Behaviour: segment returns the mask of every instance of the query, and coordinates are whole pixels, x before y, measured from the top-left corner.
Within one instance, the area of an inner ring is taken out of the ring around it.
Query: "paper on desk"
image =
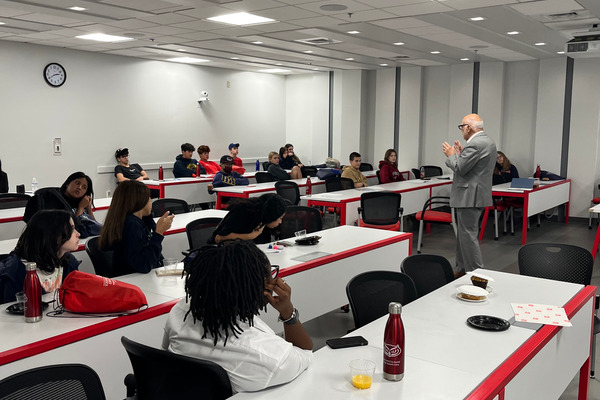
[[[515,322],[526,322],[537,323],[561,326],[572,326],[565,312],[564,308],[551,305],[545,305],[529,303],[511,303],[511,306],[515,315]]]

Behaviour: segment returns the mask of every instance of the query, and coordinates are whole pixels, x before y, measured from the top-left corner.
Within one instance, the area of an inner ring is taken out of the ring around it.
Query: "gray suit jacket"
[[[454,173],[450,199],[450,206],[456,208],[487,207],[492,205],[492,175],[496,160],[497,149],[495,143],[483,132],[479,132],[463,149],[460,156],[454,155],[449,156],[445,163]]]

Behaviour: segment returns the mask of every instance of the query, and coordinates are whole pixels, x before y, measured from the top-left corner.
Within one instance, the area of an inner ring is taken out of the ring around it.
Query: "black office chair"
[[[263,171],[267,171],[269,163],[270,163],[269,161],[266,161],[262,162],[262,165]]]
[[[412,174],[413,172],[414,178],[415,179],[420,179],[420,169],[416,168],[412,168],[414,169],[411,169]]]
[[[134,390],[138,399],[151,400],[178,399],[191,399],[200,398],[208,400],[219,400],[228,398],[233,394],[230,381],[227,372],[219,365],[211,361],[190,357],[151,347],[135,342],[123,336],[121,341],[127,352],[133,368],[133,379],[130,373],[126,378],[127,394],[129,398]]]
[[[361,172],[368,171],[372,171],[373,169],[373,168],[372,164],[363,162],[359,167],[359,169]]]
[[[155,217],[161,217],[164,213],[168,211],[173,214],[177,214],[188,213],[190,212],[188,203],[184,200],[180,199],[168,198],[164,198],[155,200],[152,204],[152,210]]]
[[[404,306],[417,298],[417,294],[415,286],[411,278],[407,275],[400,272],[388,271],[368,271],[360,274],[351,279],[346,287],[346,292],[353,315],[355,327],[359,328],[388,313],[388,307],[390,302],[399,302]]]
[[[275,183],[275,187],[277,194],[284,198],[289,205],[298,205],[300,201],[300,194],[298,185],[292,181],[278,181]]]
[[[100,379],[96,372],[88,366],[81,364],[62,364],[58,365],[51,365],[34,368],[17,373],[0,381],[0,399],[15,400],[46,400],[59,399],[82,400],[105,400],[106,398]]]
[[[416,213],[415,217],[419,222],[419,231],[417,248],[417,252],[420,253],[420,249],[422,245],[422,240],[424,223],[434,223],[451,224],[453,228],[456,237],[457,234],[456,221],[454,214],[454,211],[451,207],[449,212],[443,210],[450,206],[450,198],[446,196],[433,196],[425,202],[422,210]]]
[[[291,238],[295,236],[295,232],[306,230],[306,234],[321,231],[323,223],[320,211],[316,208],[303,206],[288,206],[286,212],[278,229],[279,233],[278,235],[280,239]]]
[[[25,207],[27,203],[31,197],[25,194],[11,193],[2,193],[0,196],[0,209],[5,209]]]
[[[427,178],[432,177],[439,176],[443,175],[442,167],[429,165],[425,165],[421,167],[424,168],[425,177]]]
[[[431,254],[417,254],[406,257],[401,264],[401,271],[411,277],[415,285],[418,297],[421,297],[441,287],[454,280],[454,273],[451,265],[445,257]]]
[[[332,192],[341,190],[354,189],[354,184],[352,180],[348,178],[343,178],[339,176],[333,177],[325,180],[326,192]]]
[[[366,192],[361,195],[361,205],[358,209],[359,222],[359,226],[386,230],[399,231],[402,229],[402,216],[403,210],[401,206],[401,194],[392,192],[382,191],[380,192]]]
[[[104,251],[100,250],[98,246],[100,236],[95,236],[88,239],[85,244],[85,249],[93,265],[96,276],[97,275],[110,278],[117,276],[113,268],[113,250]]]
[[[308,166],[302,166],[301,169],[302,176],[305,178],[309,176],[313,178],[315,178],[317,174],[318,169],[316,167]]]
[[[196,219],[186,225],[186,232],[190,251],[201,247],[207,245],[208,240],[210,239],[216,228],[223,218],[219,217],[208,217]]]
[[[377,169],[376,174],[378,180],[378,184],[382,184],[380,176],[380,170],[378,170]]]
[[[586,285],[590,285],[593,270],[594,262],[593,256],[588,250],[574,245],[551,243],[535,243],[525,245],[519,250],[518,257],[519,272],[522,275]],[[599,307],[599,296],[596,296],[594,323],[594,335],[600,334],[600,320],[597,315],[597,311]],[[596,348],[596,341],[594,337],[591,355],[592,355],[590,377],[594,379],[595,373],[594,369]]]
[[[266,172],[256,172],[255,177],[257,183],[271,182],[274,181],[273,177],[269,174]]]

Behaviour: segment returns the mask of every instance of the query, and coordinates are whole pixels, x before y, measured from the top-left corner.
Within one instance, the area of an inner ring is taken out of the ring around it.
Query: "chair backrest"
[[[100,250],[98,246],[100,236],[95,236],[88,239],[85,244],[86,251],[93,265],[96,275],[111,278],[117,276],[113,267],[113,250],[104,251]]]
[[[372,171],[373,169],[373,168],[372,164],[368,163],[362,162],[360,166],[359,165],[359,170],[362,171]]]
[[[388,271],[368,271],[360,274],[351,279],[346,287],[346,292],[353,315],[355,327],[359,328],[388,313],[389,305],[390,302],[399,302],[404,306],[417,298],[417,293],[414,284],[409,276],[400,272]]]
[[[127,352],[132,365],[135,377],[137,398],[149,400],[178,399],[191,399],[195,398],[208,399],[226,399],[232,395],[232,389],[227,372],[219,365],[211,361],[190,357],[151,347],[135,342],[125,337],[121,337],[121,341]]]
[[[380,170],[378,170],[377,169],[376,174],[378,181],[379,184],[383,183],[381,181],[380,174]]]
[[[180,214],[189,212],[189,208],[188,204],[185,200],[172,198],[164,198],[155,200],[152,204],[152,210],[155,217],[161,217],[167,210],[173,214]]]
[[[272,176],[269,173],[265,172],[256,172],[255,177],[257,183],[271,182],[274,180]]]
[[[588,250],[574,245],[551,243],[536,243],[524,245],[519,251],[518,256],[518,262],[520,274],[530,276],[567,282],[586,285],[590,285],[594,261],[592,255]]]
[[[454,280],[454,275],[452,267],[449,261],[443,256],[428,254],[418,254],[409,256],[403,260],[401,267],[401,271],[411,277],[415,285],[418,297],[421,297]]]
[[[216,228],[223,218],[219,217],[208,217],[206,218],[200,218],[191,222],[186,225],[186,232],[188,240],[189,249],[193,250],[201,247],[207,245],[208,240],[210,239]]]
[[[268,167],[269,161],[266,161],[262,162],[263,171],[267,171]]]
[[[301,169],[302,176],[305,178],[309,176],[313,178],[316,177],[318,169],[316,167],[308,166],[302,166]]]
[[[372,225],[389,225],[397,223],[400,217],[401,194],[392,192],[382,191],[380,192],[366,192],[361,195],[361,206],[360,210],[362,215],[361,218],[363,222]]]
[[[430,177],[439,176],[443,174],[442,168],[438,166],[426,165],[422,166],[424,169],[425,177]]]
[[[84,364],[61,364],[59,365],[49,365],[31,369],[17,373],[0,381],[0,398],[16,400],[36,400],[59,399],[86,400],[102,400],[106,399],[100,378],[94,370]]]
[[[424,204],[422,211],[423,215],[430,208],[434,210],[437,208],[442,208],[451,206],[450,205],[450,197],[448,196],[433,196],[426,200]],[[440,210],[438,211],[442,211],[444,210]],[[447,211],[450,212],[450,210]]]
[[[288,202],[292,205],[296,205],[300,202],[300,198],[299,187],[295,182],[291,181],[278,181],[275,183],[275,187],[277,194],[284,198]]]
[[[354,184],[351,178],[344,178],[337,176],[338,177],[333,177],[325,180],[326,192],[331,192],[349,189],[354,189]]]
[[[413,168],[412,170],[411,168],[411,172],[413,173],[415,179],[419,179],[420,177],[420,170],[417,168]]]
[[[5,209],[25,207],[31,196],[25,194],[11,193],[2,193],[0,196],[0,209]]]
[[[282,239],[290,238],[295,236],[295,232],[305,230],[307,234],[323,230],[322,229],[322,219],[320,211],[316,208],[303,206],[288,206],[281,223],[278,228],[279,234],[279,238]]]
[[[504,176],[496,174],[493,174],[492,177],[492,185],[496,185],[505,183],[506,182]]]

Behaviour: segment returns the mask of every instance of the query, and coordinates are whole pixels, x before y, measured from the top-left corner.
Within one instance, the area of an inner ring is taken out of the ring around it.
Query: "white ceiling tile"
[[[260,32],[250,28],[242,27],[238,27],[232,26],[234,27],[230,27],[216,30],[212,30],[211,33],[224,36],[231,37],[236,37],[252,35],[260,34]]]
[[[281,7],[282,5],[279,1],[271,0],[243,0],[245,1],[234,2],[223,4],[222,7],[229,9],[236,12],[249,12],[257,15],[264,16],[260,11],[272,8]]]
[[[101,3],[106,4],[110,4],[119,6],[123,8],[129,8],[146,11],[157,11],[181,8],[181,7],[172,2],[157,0],[102,0]]]
[[[358,2],[367,4],[372,7],[383,8],[397,6],[415,4],[429,2],[432,0],[357,0]]]
[[[14,17],[20,15],[27,14],[30,12],[23,10],[21,10],[13,8],[0,6],[0,17]]]
[[[415,36],[420,36],[438,34],[449,34],[453,33],[452,31],[438,26],[430,25],[431,26],[422,27],[398,29],[398,31]]]
[[[350,0],[335,0],[333,1],[327,0],[323,1],[320,1],[303,4],[298,5],[298,7],[305,9],[324,15],[329,15],[341,13],[338,11],[323,11],[320,7],[324,5],[332,4],[332,3],[346,6],[348,8],[343,12],[355,12],[369,10],[375,8],[369,5]]]
[[[25,14],[14,17],[16,19],[35,22],[53,25],[60,25],[72,23],[81,22],[79,20],[68,18],[61,17],[47,14],[35,13],[28,13],[30,14]]]
[[[340,19],[324,16],[318,17],[293,20],[293,23],[305,27],[314,27],[312,26],[325,27],[336,26],[345,23],[345,21],[339,20]]]
[[[169,25],[191,21],[196,18],[186,15],[177,13],[166,13],[161,15],[139,17],[140,20],[149,22],[154,24],[158,24]]]
[[[417,18],[408,17],[399,18],[389,19],[378,21],[371,21],[372,24],[391,29],[397,30],[405,28],[412,28],[417,27],[432,26],[432,24],[428,23]]]
[[[157,24],[146,21],[138,19],[128,19],[124,20],[104,23],[107,25],[122,29],[135,30],[135,29],[146,28],[154,26]]]
[[[180,28],[172,26],[154,26],[150,27],[138,29],[139,31],[146,32],[159,35],[173,35],[189,33],[192,31],[189,29]]]
[[[583,7],[573,0],[544,0],[540,1],[533,1],[509,6],[519,12],[526,15],[547,14],[568,12],[570,11],[582,9]]]
[[[398,16],[412,16],[426,14],[446,12],[450,11],[454,11],[454,9],[437,2],[427,2],[425,3],[413,4],[404,6],[384,8],[384,10]]]
[[[62,36],[46,32],[38,32],[40,33],[35,33],[23,35],[20,36],[25,37],[27,37],[33,40],[46,40],[61,39],[64,37]]]
[[[448,65],[446,64],[441,62],[425,59],[409,59],[407,60],[402,60],[403,63],[406,63],[414,65],[423,66],[437,66]]]
[[[378,20],[390,18],[395,18],[395,15],[385,11],[381,10],[368,10],[362,11],[355,12],[350,15],[342,13],[334,15],[335,17],[350,23],[355,22],[373,21]]]
[[[100,24],[89,24],[91,25],[79,26],[78,25],[77,30],[93,33],[102,33],[109,34],[114,32],[121,31],[121,29],[116,27]]]
[[[209,40],[223,37],[223,35],[218,35],[212,32],[191,32],[193,33],[189,33],[178,35],[176,36],[182,38],[189,39],[193,41],[198,41]]]
[[[318,17],[320,14],[304,9],[298,7],[290,6],[281,7],[273,8],[268,10],[264,10],[261,14],[261,16],[274,19],[278,21],[285,21],[304,18]]]
[[[457,10],[471,9],[476,8],[480,8],[494,6],[508,5],[518,3],[518,0],[445,0],[444,4]]]
[[[303,27],[294,24],[277,22],[277,23],[254,25],[250,27],[256,31],[265,32],[263,33],[274,32],[285,31],[299,29],[303,29]]]

